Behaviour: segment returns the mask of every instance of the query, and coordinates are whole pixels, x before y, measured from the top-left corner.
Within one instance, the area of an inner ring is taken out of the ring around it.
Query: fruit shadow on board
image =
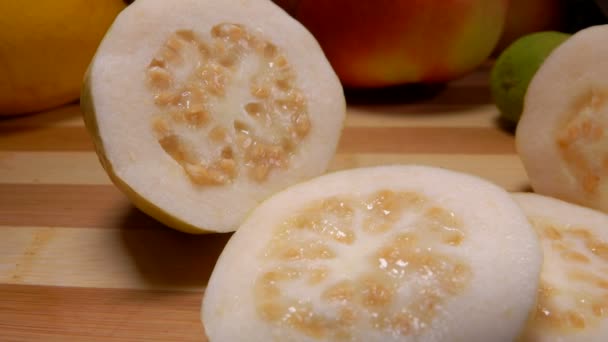
[[[378,107],[380,112],[398,115],[409,114],[422,114],[444,113],[451,111],[463,110],[493,103],[488,85],[489,80],[485,72],[479,72],[491,67],[491,63],[486,63],[477,70],[451,82],[422,84],[408,84],[378,88],[351,88],[347,87],[344,89],[347,102],[350,106],[371,109]]]
[[[55,149],[63,149],[71,151],[84,151],[92,149],[92,144],[88,136],[84,130],[79,129],[78,125],[82,120],[82,116],[78,105],[75,104],[43,112],[14,116],[0,117],[0,148],[13,151],[19,150],[22,151],[51,151]],[[75,123],[73,124],[62,125],[62,123]]]
[[[498,128],[513,135],[514,136],[516,131],[517,125],[517,124],[504,118],[500,116],[497,116],[494,120],[495,123]]]
[[[122,242],[127,253],[131,258],[142,279],[147,282],[153,287],[169,287],[204,288],[207,284],[212,271],[219,256],[231,234],[215,234],[195,235],[179,232],[168,227],[148,216],[130,204],[125,206],[119,225]]]
[[[51,109],[38,112],[26,113],[25,114],[0,116],[0,124],[9,126],[13,124],[20,127],[29,126],[43,126],[60,122],[65,121],[78,120],[82,116],[78,102],[72,102],[72,103]]]
[[[441,93],[446,88],[445,84],[406,84],[401,85],[377,88],[359,88],[345,87],[344,90],[347,103],[353,105],[389,105],[414,103],[431,99]]]

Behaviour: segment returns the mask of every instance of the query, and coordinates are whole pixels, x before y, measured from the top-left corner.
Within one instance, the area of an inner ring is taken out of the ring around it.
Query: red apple
[[[293,15],[315,35],[344,85],[358,87],[376,87],[418,82],[442,82],[454,79],[470,71],[479,65],[489,56],[496,44],[502,31],[509,0],[302,0],[288,1]]]
[[[536,32],[550,30],[559,30],[563,25],[565,15],[564,10],[564,0],[510,0],[509,9],[508,9],[503,33],[496,48],[497,53],[503,50],[513,42],[524,35]]]

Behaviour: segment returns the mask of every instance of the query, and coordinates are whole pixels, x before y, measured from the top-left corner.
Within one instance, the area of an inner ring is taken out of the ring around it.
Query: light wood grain
[[[4,266],[0,271],[0,284],[18,284],[143,289],[166,289],[188,291],[201,291],[205,288],[216,260],[231,234],[217,234],[198,236],[189,235],[168,229],[86,229],[62,227],[21,227],[0,226],[0,231],[3,236],[9,237],[0,253]]]
[[[470,174],[480,177],[502,187],[508,191],[527,191],[530,187],[527,175],[519,157],[513,154],[375,154],[341,154],[335,158],[331,166],[331,170],[338,170],[359,167],[399,164],[414,164],[438,167]]]
[[[138,341],[206,341],[200,321],[199,308],[203,292],[163,291],[116,289],[12,285],[0,285],[0,339],[5,342],[40,341],[76,341],[80,342],[99,341],[125,342]]]
[[[512,137],[509,133],[486,127],[345,127],[337,149],[338,153],[471,153],[475,154],[486,153],[514,153],[515,149]],[[0,151],[93,151],[93,146],[89,134],[83,126],[77,126],[4,128],[0,127]]]
[[[101,166],[96,154],[92,151],[80,152],[38,152],[24,151],[0,152],[0,183],[7,184],[87,184],[91,185],[96,184],[109,184],[111,183],[109,178]]]

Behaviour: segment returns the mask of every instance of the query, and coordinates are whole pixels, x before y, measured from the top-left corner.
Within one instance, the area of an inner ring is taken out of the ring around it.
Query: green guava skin
[[[524,36],[512,43],[497,59],[492,69],[490,79],[492,96],[500,112],[501,118],[513,125],[517,124],[523,110],[525,95],[529,84],[538,69],[555,48],[569,38],[570,34],[553,31],[543,31]]]

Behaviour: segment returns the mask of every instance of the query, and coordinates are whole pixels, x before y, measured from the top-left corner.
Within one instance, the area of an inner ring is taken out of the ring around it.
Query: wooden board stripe
[[[64,180],[59,171],[54,171],[61,176],[45,175],[44,170],[30,179],[20,183],[5,183],[0,179],[0,225],[88,227],[118,227],[123,229],[142,228],[157,228],[161,226],[133,207],[124,195],[110,183],[94,158],[89,158],[87,165],[81,166],[62,163],[70,172],[79,169],[85,179],[89,173],[90,184],[53,184],[58,176],[60,181]],[[510,191],[520,191],[529,189],[525,171],[518,157],[511,155],[409,155],[343,154],[337,156],[331,166],[331,171],[366,166],[393,164],[420,164],[441,167],[472,174],[482,177]],[[9,175],[6,180],[14,179],[15,175]]]
[[[521,160],[518,155],[506,154],[477,155],[457,154],[338,154],[330,166],[331,170],[339,170],[360,167],[399,164],[416,164],[443,168],[478,176],[498,185],[509,191],[520,191],[529,190],[529,181]]]
[[[477,105],[473,107],[469,104],[451,104],[443,102],[441,97],[432,101],[400,104],[399,103],[376,105],[350,105],[348,109],[345,126],[388,127],[415,126],[460,127],[495,127],[498,114],[496,106],[490,103]],[[16,129],[39,127],[82,127],[84,123],[78,105],[71,105],[46,112],[14,117],[0,117],[0,126]]]
[[[0,340],[8,342],[17,341],[180,341],[206,341],[199,316],[202,293],[171,291],[153,291],[118,289],[62,287],[15,285],[0,285]]]
[[[493,128],[473,127],[346,127],[343,132],[338,149],[338,153],[457,153],[480,154],[515,154],[514,140],[511,134]],[[84,127],[41,127],[17,129],[13,127],[0,126],[0,151],[91,151],[93,147],[90,137]]]
[[[200,291],[205,288],[217,259],[231,234],[190,235],[169,229],[153,230],[87,229],[60,227],[14,227],[0,226],[3,236],[0,242],[0,256],[4,266],[0,270],[0,283],[88,287],[183,290],[184,291]]]
[[[111,184],[110,180],[100,164],[96,154],[92,151],[77,152],[69,151],[33,152],[29,151],[13,152],[4,152],[0,151],[0,183],[25,184]]]
[[[427,102],[400,104],[364,105],[353,105],[349,106],[345,123],[346,126],[385,127],[418,126],[459,127],[495,127],[498,114],[495,104],[480,104],[473,107],[469,104],[447,104],[436,100],[431,103]],[[81,112],[77,105],[74,105],[46,112],[16,117],[0,117],[0,126],[9,127],[16,129],[30,127],[80,127],[84,125]]]
[[[54,184],[107,185],[112,183],[102,168],[94,152],[0,152],[0,183],[21,184]],[[441,167],[477,175],[490,180],[510,190],[518,190],[528,181],[520,159],[517,155],[475,155],[453,154],[357,154],[342,153],[336,155],[329,167],[330,171],[361,167],[391,164],[420,164]]]
[[[148,229],[159,228],[160,224],[149,218],[131,205],[127,199],[118,189],[111,185],[47,185],[25,184],[0,184],[0,225],[35,226],[51,227],[55,226],[78,227],[117,227],[123,229]]]

